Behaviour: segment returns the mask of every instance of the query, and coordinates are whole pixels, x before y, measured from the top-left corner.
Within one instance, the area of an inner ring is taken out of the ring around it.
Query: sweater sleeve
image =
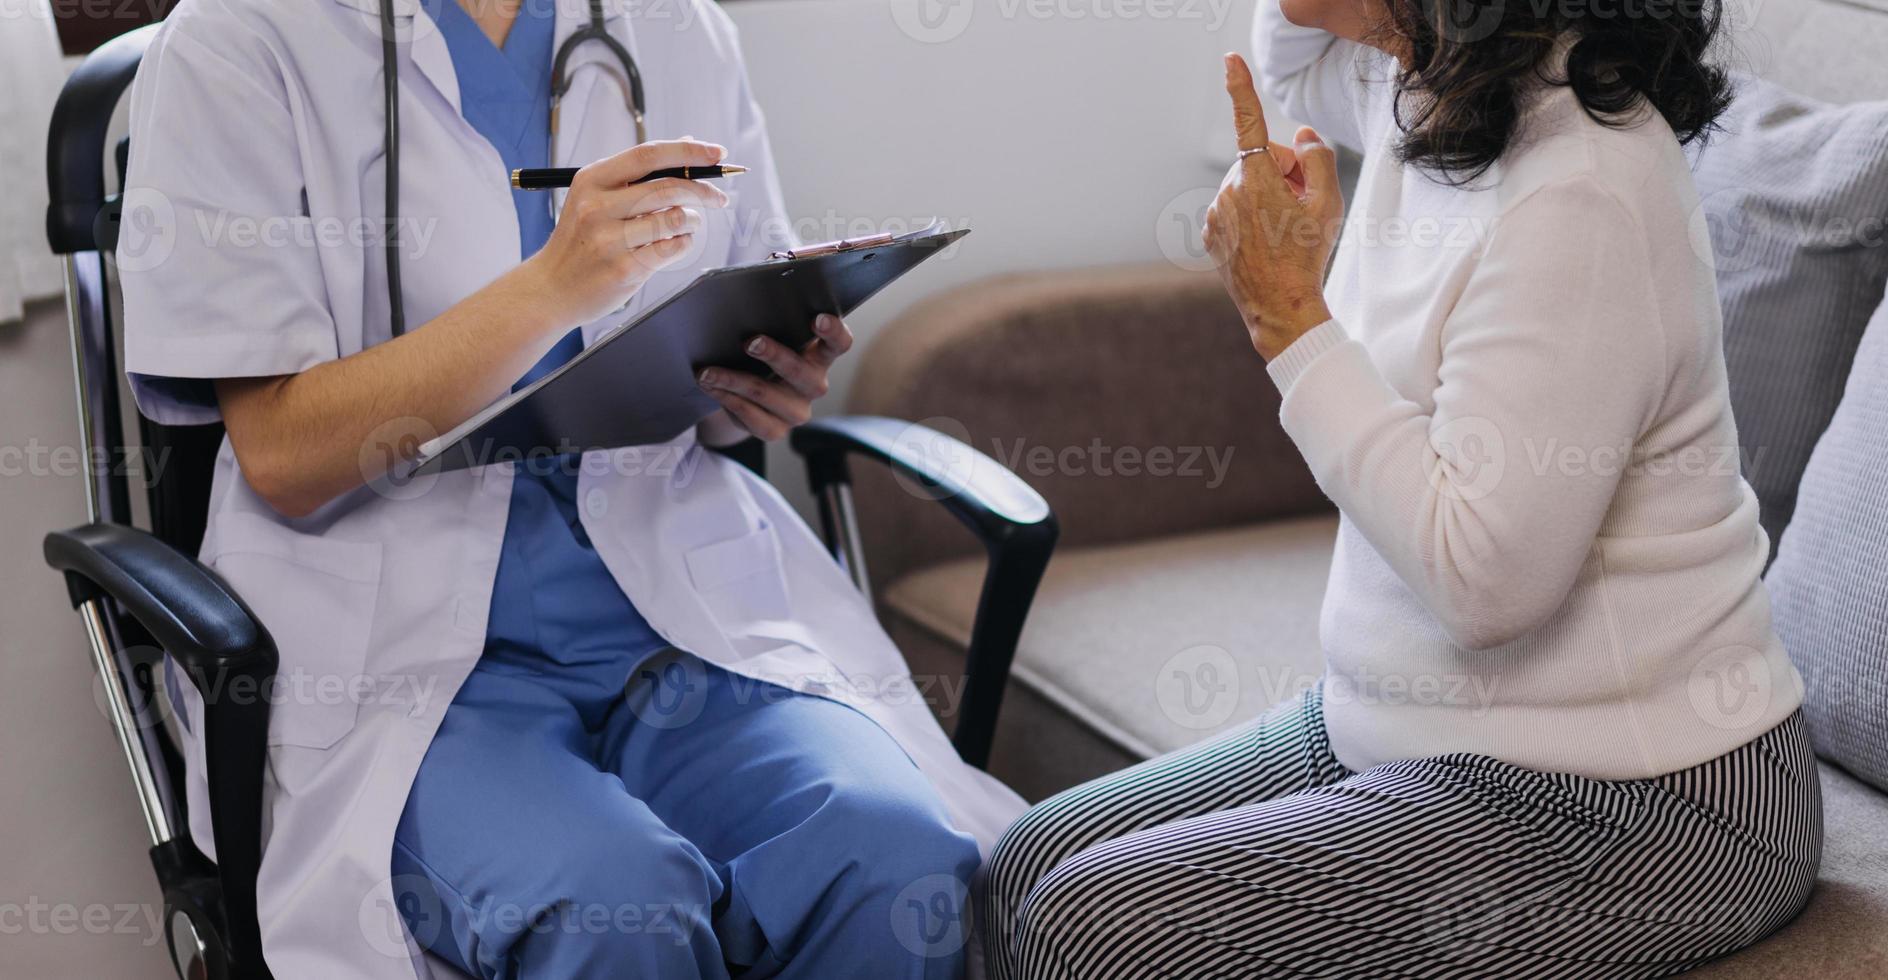
[[[1254,26],[1253,45],[1257,83],[1265,100],[1291,117],[1317,130],[1328,141],[1360,152],[1365,149],[1362,122],[1367,64],[1374,52],[1355,42],[1338,38],[1322,30],[1295,26],[1285,19],[1278,0],[1259,0]],[[1289,143],[1291,134],[1274,132],[1273,138]]]
[[[1325,491],[1459,645],[1473,650],[1500,646],[1538,627],[1563,604],[1592,549],[1632,449],[1657,412],[1665,387],[1665,350],[1642,232],[1622,204],[1589,177],[1577,177],[1538,190],[1492,222],[1482,258],[1441,330],[1438,381],[1430,408],[1403,397],[1341,324],[1334,320],[1301,337],[1267,367],[1285,395],[1280,418]]]

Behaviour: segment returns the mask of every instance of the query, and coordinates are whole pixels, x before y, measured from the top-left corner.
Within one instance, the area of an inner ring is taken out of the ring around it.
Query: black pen
[[[527,190],[543,190],[568,187],[579,168],[525,168],[513,170],[511,174],[511,184],[513,188]],[[714,166],[669,168],[653,171],[630,183],[638,183],[667,178],[696,180],[726,177],[748,172],[746,167],[735,165],[712,165]]]

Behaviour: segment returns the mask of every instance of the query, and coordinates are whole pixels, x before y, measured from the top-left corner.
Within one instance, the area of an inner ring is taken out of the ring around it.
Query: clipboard
[[[417,456],[401,469],[412,475],[666,442],[721,407],[696,384],[699,369],[713,365],[751,371],[765,366],[743,352],[747,339],[762,333],[797,350],[813,340],[812,322],[821,312],[846,316],[901,276],[966,235],[970,229],[938,230],[934,227],[902,236],[881,235],[776,252],[768,260],[707,271],[639,316],[601,336],[579,354],[530,385],[505,396],[449,432],[421,444]]]

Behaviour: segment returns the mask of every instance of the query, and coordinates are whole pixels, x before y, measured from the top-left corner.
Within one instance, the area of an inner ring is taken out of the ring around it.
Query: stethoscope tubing
[[[397,337],[405,333],[405,321],[398,254],[399,174],[399,120],[397,38],[391,0],[381,0],[379,7],[382,44],[385,182],[385,227],[384,243],[391,335]],[[605,29],[601,0],[590,0],[590,23],[575,31],[560,45],[553,57],[548,162],[556,167],[556,147],[561,101],[571,82],[570,58],[584,43],[599,42],[610,50],[623,74],[627,106],[633,121],[638,145],[647,141],[643,82],[637,63],[626,47]]]

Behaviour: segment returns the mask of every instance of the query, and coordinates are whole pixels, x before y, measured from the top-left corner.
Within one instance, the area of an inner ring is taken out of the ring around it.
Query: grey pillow
[[[1805,715],[1818,752],[1874,786],[1888,791],[1888,479],[1888,335],[1888,303],[1886,299],[1868,326],[1838,409],[1811,457],[1800,487],[1794,520],[1782,538],[1776,560],[1767,575],[1776,630],[1805,679]]]
[[[1833,415],[1863,329],[1888,283],[1888,101],[1833,106],[1796,96],[1769,82],[1745,77],[1723,122],[1724,131],[1694,152],[1694,174],[1717,265],[1729,385],[1747,477],[1759,497],[1762,523],[1774,548],[1795,507],[1797,487],[1814,444]]]

